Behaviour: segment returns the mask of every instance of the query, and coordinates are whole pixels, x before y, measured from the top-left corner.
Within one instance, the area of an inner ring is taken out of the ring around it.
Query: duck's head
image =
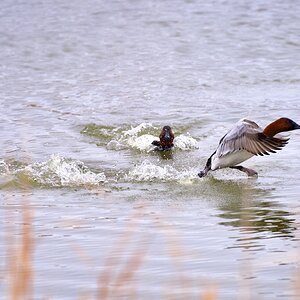
[[[283,117],[279,119],[278,119],[267,126],[266,127],[263,132],[266,136],[272,137],[278,133],[288,131],[297,130],[295,129],[300,129],[300,125],[288,118]]]
[[[160,139],[160,143],[163,148],[169,148],[173,147],[173,145],[174,135],[170,126],[164,126],[162,129],[162,130],[159,137]]]

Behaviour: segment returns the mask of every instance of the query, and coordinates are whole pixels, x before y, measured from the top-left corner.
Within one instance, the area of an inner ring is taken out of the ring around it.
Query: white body
[[[253,154],[245,150],[241,150],[241,151],[234,152],[221,157],[216,156],[216,155],[217,154],[213,155],[211,163],[211,170],[215,170],[220,168],[224,168],[232,166],[235,166],[241,163],[242,162],[247,160],[253,156],[255,156]]]
[[[245,119],[238,121],[235,125],[221,140],[215,152],[211,158],[211,170],[235,166],[250,158],[255,155],[267,155],[271,152],[276,152],[273,150],[279,150],[287,144],[288,138],[282,136],[278,134],[274,137],[268,137],[263,134],[263,129],[258,126],[255,122]]]

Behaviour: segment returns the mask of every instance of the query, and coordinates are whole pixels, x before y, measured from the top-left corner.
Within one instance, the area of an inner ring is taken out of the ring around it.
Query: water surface
[[[72,299],[81,297],[94,298],[161,299],[167,298],[190,299],[209,296],[213,299],[295,299],[299,297],[299,219],[300,132],[292,132],[289,144],[279,153],[266,157],[253,158],[244,164],[259,172],[259,178],[249,178],[235,170],[220,170],[203,179],[196,177],[220,139],[233,124],[243,117],[256,121],[262,127],[279,117],[286,116],[299,122],[300,52],[299,27],[300,7],[293,1],[254,2],[202,1],[56,1],[46,2],[38,0],[24,1],[2,0],[0,6],[0,126],[1,130],[0,167],[1,208],[0,253],[0,295],[3,300],[10,294],[8,269],[11,243],[24,235],[22,225],[30,225],[34,242],[31,265],[33,270],[33,299]],[[163,154],[154,151],[150,141],[157,138],[163,125],[171,125],[176,137],[174,151]],[[22,219],[26,207],[30,209],[31,217],[27,223]]]

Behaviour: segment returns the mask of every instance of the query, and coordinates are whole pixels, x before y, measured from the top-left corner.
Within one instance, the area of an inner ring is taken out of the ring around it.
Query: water
[[[259,177],[250,179],[235,170],[219,170],[204,179],[196,177],[219,140],[234,123],[245,116],[263,126],[281,116],[290,117],[299,123],[300,46],[299,33],[300,6],[294,1],[234,1],[65,1],[22,1],[2,0],[0,6],[0,96],[0,119],[1,137],[0,160],[1,216],[0,245],[0,295],[3,300],[12,294],[9,288],[10,278],[7,272],[10,244],[22,235],[24,207],[29,207],[32,214],[30,221],[34,240],[31,266],[33,270],[33,299],[105,298],[107,291],[110,298],[145,299],[174,297],[178,299],[208,298],[213,299],[295,299],[299,297],[299,186],[300,164],[299,160],[300,132],[292,132],[290,143],[279,153],[266,157],[252,158],[245,164],[258,171]],[[156,153],[150,145],[165,124],[172,126],[176,138],[174,152],[167,154]]]

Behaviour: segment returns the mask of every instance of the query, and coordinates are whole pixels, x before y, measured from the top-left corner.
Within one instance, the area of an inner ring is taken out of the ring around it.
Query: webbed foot
[[[205,168],[204,170],[199,172],[198,175],[200,178],[207,176],[209,169]]]
[[[201,178],[206,176],[206,173],[204,171],[200,171],[198,174],[199,177]]]
[[[233,166],[229,168],[236,169],[237,169],[245,173],[250,177],[254,176],[258,176],[258,173],[254,170],[247,168],[246,168],[242,166]]]

